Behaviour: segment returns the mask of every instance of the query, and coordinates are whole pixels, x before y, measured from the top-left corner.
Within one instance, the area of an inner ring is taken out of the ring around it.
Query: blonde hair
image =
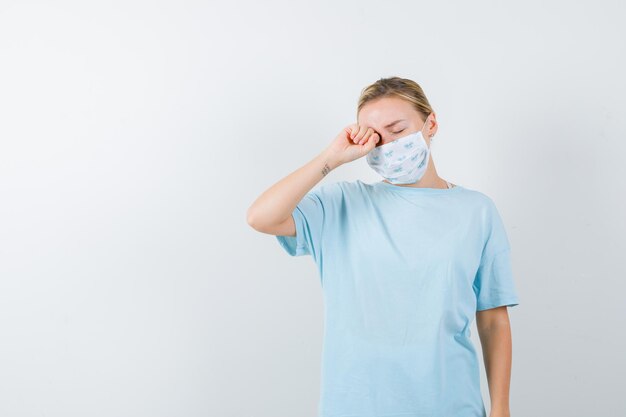
[[[366,87],[362,90],[358,101],[357,112],[357,118],[359,112],[366,103],[379,98],[388,97],[398,97],[411,103],[417,112],[423,116],[424,121],[433,110],[420,85],[409,79],[395,77],[381,78],[372,84]]]

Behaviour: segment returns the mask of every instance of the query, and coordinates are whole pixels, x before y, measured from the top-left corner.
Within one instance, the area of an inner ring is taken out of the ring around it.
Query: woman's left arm
[[[489,417],[510,417],[509,396],[512,356],[512,342],[510,325],[507,306],[499,307],[476,312],[476,323],[481,343],[491,402],[491,408]]]

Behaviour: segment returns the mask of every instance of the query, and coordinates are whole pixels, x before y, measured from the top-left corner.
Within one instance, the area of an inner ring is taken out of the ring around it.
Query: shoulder
[[[366,183],[358,179],[357,180],[347,181],[340,181],[337,183],[346,194],[355,195],[369,195],[377,192],[378,188],[376,185],[378,183]]]
[[[365,191],[364,186],[369,186],[358,180],[349,181],[345,180],[340,181],[330,182],[326,182],[318,185],[312,189],[312,192],[316,193],[321,196],[331,197],[332,196],[348,196]]]
[[[323,204],[332,205],[339,207],[349,204],[353,205],[360,204],[364,204],[371,199],[374,191],[373,185],[364,183],[359,180],[339,180],[341,181],[327,182],[320,183],[311,190],[308,194],[308,198],[313,198]]]
[[[494,199],[485,193],[475,190],[471,190],[471,198],[473,202],[474,209],[473,214],[485,230],[490,234],[501,235],[499,238],[493,238],[497,241],[499,239],[503,239],[502,246],[508,246],[508,242],[505,235],[503,217],[502,217]]]
[[[475,208],[485,213],[489,213],[497,210],[495,202],[493,198],[485,193],[481,191],[465,187],[464,188],[462,195],[465,200],[464,203],[471,207]]]
[[[332,198],[352,199],[360,197],[370,197],[382,191],[375,183],[366,183],[358,179],[356,180],[343,180],[332,182],[326,182],[315,187],[313,191],[321,197]],[[466,209],[473,209],[486,214],[490,214],[497,211],[496,205],[493,199],[485,193],[474,189],[462,186],[461,192],[456,194],[462,200],[461,204]]]
[[[310,194],[313,194],[319,197],[325,197],[327,198],[339,195],[343,192],[343,181],[339,181],[335,182],[325,182],[319,183],[311,189]]]

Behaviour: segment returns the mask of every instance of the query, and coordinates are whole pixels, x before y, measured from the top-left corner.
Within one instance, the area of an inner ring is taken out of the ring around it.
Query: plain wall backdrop
[[[264,190],[320,153],[344,126],[354,122],[360,89],[382,77],[399,76],[418,81],[433,105],[440,127],[433,146],[433,160],[442,178],[489,195],[498,206],[508,232],[520,305],[509,309],[513,333],[512,416],[626,416],[623,381],[626,370],[626,166],[626,58],[625,3],[605,0],[500,2],[332,1],[0,1],[0,416],[109,417],[316,417],[323,328],[323,296],[312,257],[289,258],[273,236],[256,232],[246,223],[246,210]],[[361,158],[330,173],[322,182],[359,179],[370,183],[381,179]],[[481,367],[483,396],[490,410],[485,375]],[[471,336],[481,355],[474,322]]]

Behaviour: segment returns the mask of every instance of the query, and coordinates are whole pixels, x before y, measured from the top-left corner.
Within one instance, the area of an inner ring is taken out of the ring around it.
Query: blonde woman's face
[[[380,135],[381,139],[376,146],[380,146],[407,135],[421,130],[423,135],[430,147],[430,136],[435,134],[437,129],[437,125],[434,112],[431,114],[426,127],[420,117],[420,115],[408,101],[395,97],[384,97],[368,102],[363,106],[358,114],[357,123],[362,126],[370,127]]]

